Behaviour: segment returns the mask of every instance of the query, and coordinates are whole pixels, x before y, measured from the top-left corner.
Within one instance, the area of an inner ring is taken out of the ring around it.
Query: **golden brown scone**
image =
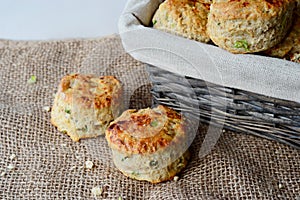
[[[54,103],[51,112],[51,123],[59,129],[57,130],[67,133],[73,141],[78,141],[82,138],[90,138],[105,134],[105,130],[111,121],[121,113],[122,109],[122,85],[115,77],[109,76],[97,77],[92,75],[73,74],[64,76],[59,84],[58,91],[55,96]]]
[[[189,153],[187,149],[189,144],[188,129],[184,119],[178,113],[171,109],[161,105],[153,109],[131,110],[125,111],[121,116],[111,123],[106,132],[106,138],[113,154],[113,160],[116,166],[122,173],[131,178],[139,180],[145,180],[153,183],[157,183],[171,179],[186,166],[189,158]]]
[[[200,3],[210,4],[213,3],[213,0],[199,0]]]
[[[188,38],[194,40],[206,43],[210,41],[210,39],[207,33],[206,26],[207,22],[207,18],[209,11],[209,4],[205,4],[201,3],[197,0],[167,0],[160,4],[158,9],[154,15],[152,20],[154,28]]]
[[[278,44],[270,49],[265,51],[264,54],[268,55],[269,56],[281,58],[287,58],[288,60],[297,61],[292,59],[297,57],[296,55],[300,53],[300,16],[295,15],[294,20],[294,21],[290,30],[290,31],[281,43]]]
[[[211,4],[210,11],[208,18],[207,28],[209,36],[216,45],[233,53],[248,53],[264,51],[278,44],[286,35],[292,23],[293,14],[296,4],[295,0],[258,0],[223,0],[221,1],[217,1]]]

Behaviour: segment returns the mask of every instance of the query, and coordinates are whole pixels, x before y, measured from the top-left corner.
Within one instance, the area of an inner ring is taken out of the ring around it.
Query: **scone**
[[[82,138],[87,138],[94,137],[105,134],[105,130],[111,121],[118,116],[123,111],[122,104],[122,91],[123,93],[122,84],[114,76],[107,76],[99,77],[91,75],[72,74],[63,77],[59,85],[57,94],[56,92],[53,106],[51,110],[51,123],[58,128],[59,131],[67,133],[73,141],[78,141]]]
[[[233,53],[250,53],[264,51],[278,44],[286,35],[292,23],[293,14],[296,4],[295,0],[275,0],[271,1],[265,0],[231,0],[223,1],[216,1],[211,4],[210,11],[208,16],[207,29],[209,35],[211,39],[216,45]]]
[[[267,50],[263,53],[269,56],[281,58],[285,58],[289,60],[295,61],[296,61],[297,55],[298,54],[299,56],[300,52],[300,16],[295,15],[294,20],[290,31],[281,43],[278,44],[270,49]]]
[[[153,109],[131,110],[125,111],[122,115],[110,124],[106,132],[106,138],[112,151],[114,164],[122,173],[131,178],[139,180],[145,180],[153,183],[157,183],[171,179],[186,166],[189,158],[188,148],[189,144],[188,127],[186,126],[185,121],[177,112],[169,108],[161,105]]]
[[[210,41],[210,39],[207,33],[206,26],[207,22],[207,18],[209,11],[209,4],[203,4],[196,0],[167,0],[160,4],[158,9],[155,13],[152,20],[154,29],[157,29],[174,34],[197,41],[206,43]]]

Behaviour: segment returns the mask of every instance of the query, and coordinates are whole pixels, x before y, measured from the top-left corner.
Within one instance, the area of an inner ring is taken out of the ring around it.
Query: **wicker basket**
[[[224,128],[242,133],[249,133],[261,137],[277,141],[294,147],[300,150],[300,103],[284,100],[272,98],[262,95],[236,89],[221,86],[198,79],[182,76],[148,64],[148,72],[153,85],[152,92],[154,99],[154,103],[166,105],[173,108],[178,111],[183,111],[190,112],[194,117],[198,118],[203,122],[211,123],[224,126]]]

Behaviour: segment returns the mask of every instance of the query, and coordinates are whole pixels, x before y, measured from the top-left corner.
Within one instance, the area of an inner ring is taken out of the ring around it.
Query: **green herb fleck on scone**
[[[123,162],[129,158],[130,157],[126,156],[122,158],[121,161]]]
[[[152,24],[153,23],[154,26],[157,22],[157,20],[153,20]]]
[[[156,167],[158,165],[158,161],[154,160],[150,161],[149,165],[152,167]]]
[[[140,175],[139,172],[133,171],[131,174],[134,176],[139,176]]]
[[[245,40],[238,40],[240,41],[236,41],[234,45],[235,48],[242,48],[246,50],[249,50],[249,45],[247,41]]]
[[[155,120],[156,121],[152,121],[150,124],[151,127],[157,127],[158,126],[158,122]]]
[[[65,111],[65,113],[70,114],[71,114],[71,110],[66,108]]]

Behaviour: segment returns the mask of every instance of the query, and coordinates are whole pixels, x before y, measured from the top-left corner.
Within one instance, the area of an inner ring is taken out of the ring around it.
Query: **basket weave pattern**
[[[148,65],[148,70],[153,86],[152,93],[156,104],[163,104],[172,107],[176,110],[181,111],[186,111],[192,113],[195,117],[199,117],[201,121],[208,122],[221,126],[221,125],[230,130],[251,134],[284,143],[294,147],[300,149],[300,103],[277,99],[258,94],[232,88],[225,87],[207,82],[202,80],[178,75],[154,66]]]

